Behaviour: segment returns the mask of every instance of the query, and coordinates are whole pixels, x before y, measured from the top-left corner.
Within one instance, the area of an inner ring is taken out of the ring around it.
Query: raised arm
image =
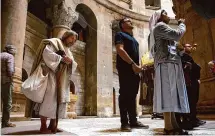
[[[162,39],[177,41],[179,41],[186,31],[186,27],[184,23],[180,23],[178,27],[179,28],[174,29],[169,26],[166,24],[162,22],[158,24],[155,28],[154,32],[155,38],[158,37]]]

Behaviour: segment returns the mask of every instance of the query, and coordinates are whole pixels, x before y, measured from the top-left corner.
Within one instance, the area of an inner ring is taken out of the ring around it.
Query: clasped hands
[[[64,55],[63,57],[62,55],[62,62],[66,63],[68,65],[72,63],[72,58],[71,60],[68,56]]]
[[[132,68],[135,74],[139,74],[139,73],[147,68],[147,65],[139,66],[137,64],[133,63],[132,66]]]

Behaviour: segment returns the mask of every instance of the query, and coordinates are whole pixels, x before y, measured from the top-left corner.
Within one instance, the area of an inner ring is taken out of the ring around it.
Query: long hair
[[[75,31],[69,30],[67,31],[66,31],[63,35],[61,39],[64,43],[66,39],[71,36],[77,36],[78,38],[78,35]]]

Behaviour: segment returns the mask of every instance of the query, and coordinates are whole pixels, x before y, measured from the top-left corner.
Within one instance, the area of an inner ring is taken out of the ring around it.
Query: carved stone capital
[[[74,10],[72,10],[69,6],[68,8],[63,0],[60,4],[56,5],[53,6],[53,10],[52,19],[53,26],[60,25],[68,26],[70,28],[72,27],[73,23],[77,21],[79,16],[79,14]]]

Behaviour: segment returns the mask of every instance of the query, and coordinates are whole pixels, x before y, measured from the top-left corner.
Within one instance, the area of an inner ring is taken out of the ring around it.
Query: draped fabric
[[[35,60],[32,69],[32,73],[42,61],[43,61],[48,68],[49,75],[48,78],[48,84],[44,98],[44,100],[41,104],[37,104],[34,108],[36,110],[38,110],[39,114],[46,117],[54,118],[56,117],[57,99],[57,95],[58,93],[59,106],[59,118],[63,118],[65,114],[66,110],[66,103],[70,102],[70,82],[72,73],[74,72],[77,66],[77,64],[74,59],[72,53],[68,47],[64,46],[64,45],[61,40],[56,38],[51,38],[53,39],[44,39],[41,43],[39,47],[37,52],[37,56]],[[67,56],[73,60],[72,64],[68,65],[64,64],[61,64],[61,61],[62,57],[55,52],[59,51],[60,50],[64,51]],[[31,101],[28,101],[26,107],[27,108],[26,112],[26,116],[30,118],[33,108],[34,104],[33,105]],[[58,79],[59,83],[58,84],[56,78],[56,73],[57,71],[61,71],[61,79]],[[60,83],[60,88],[57,88],[57,84],[59,85]],[[64,66],[61,65],[66,65]]]
[[[167,112],[171,112],[188,113],[190,112],[188,100],[187,93],[182,65],[180,57],[176,54],[175,56],[172,56],[169,51],[169,46],[176,47],[177,45],[177,41],[182,37],[186,30],[186,26],[182,23],[179,25],[177,29],[173,29],[163,22],[158,22],[160,23],[157,23],[154,29],[155,46],[154,65],[155,71],[154,90],[153,111],[156,112],[160,113]]]

